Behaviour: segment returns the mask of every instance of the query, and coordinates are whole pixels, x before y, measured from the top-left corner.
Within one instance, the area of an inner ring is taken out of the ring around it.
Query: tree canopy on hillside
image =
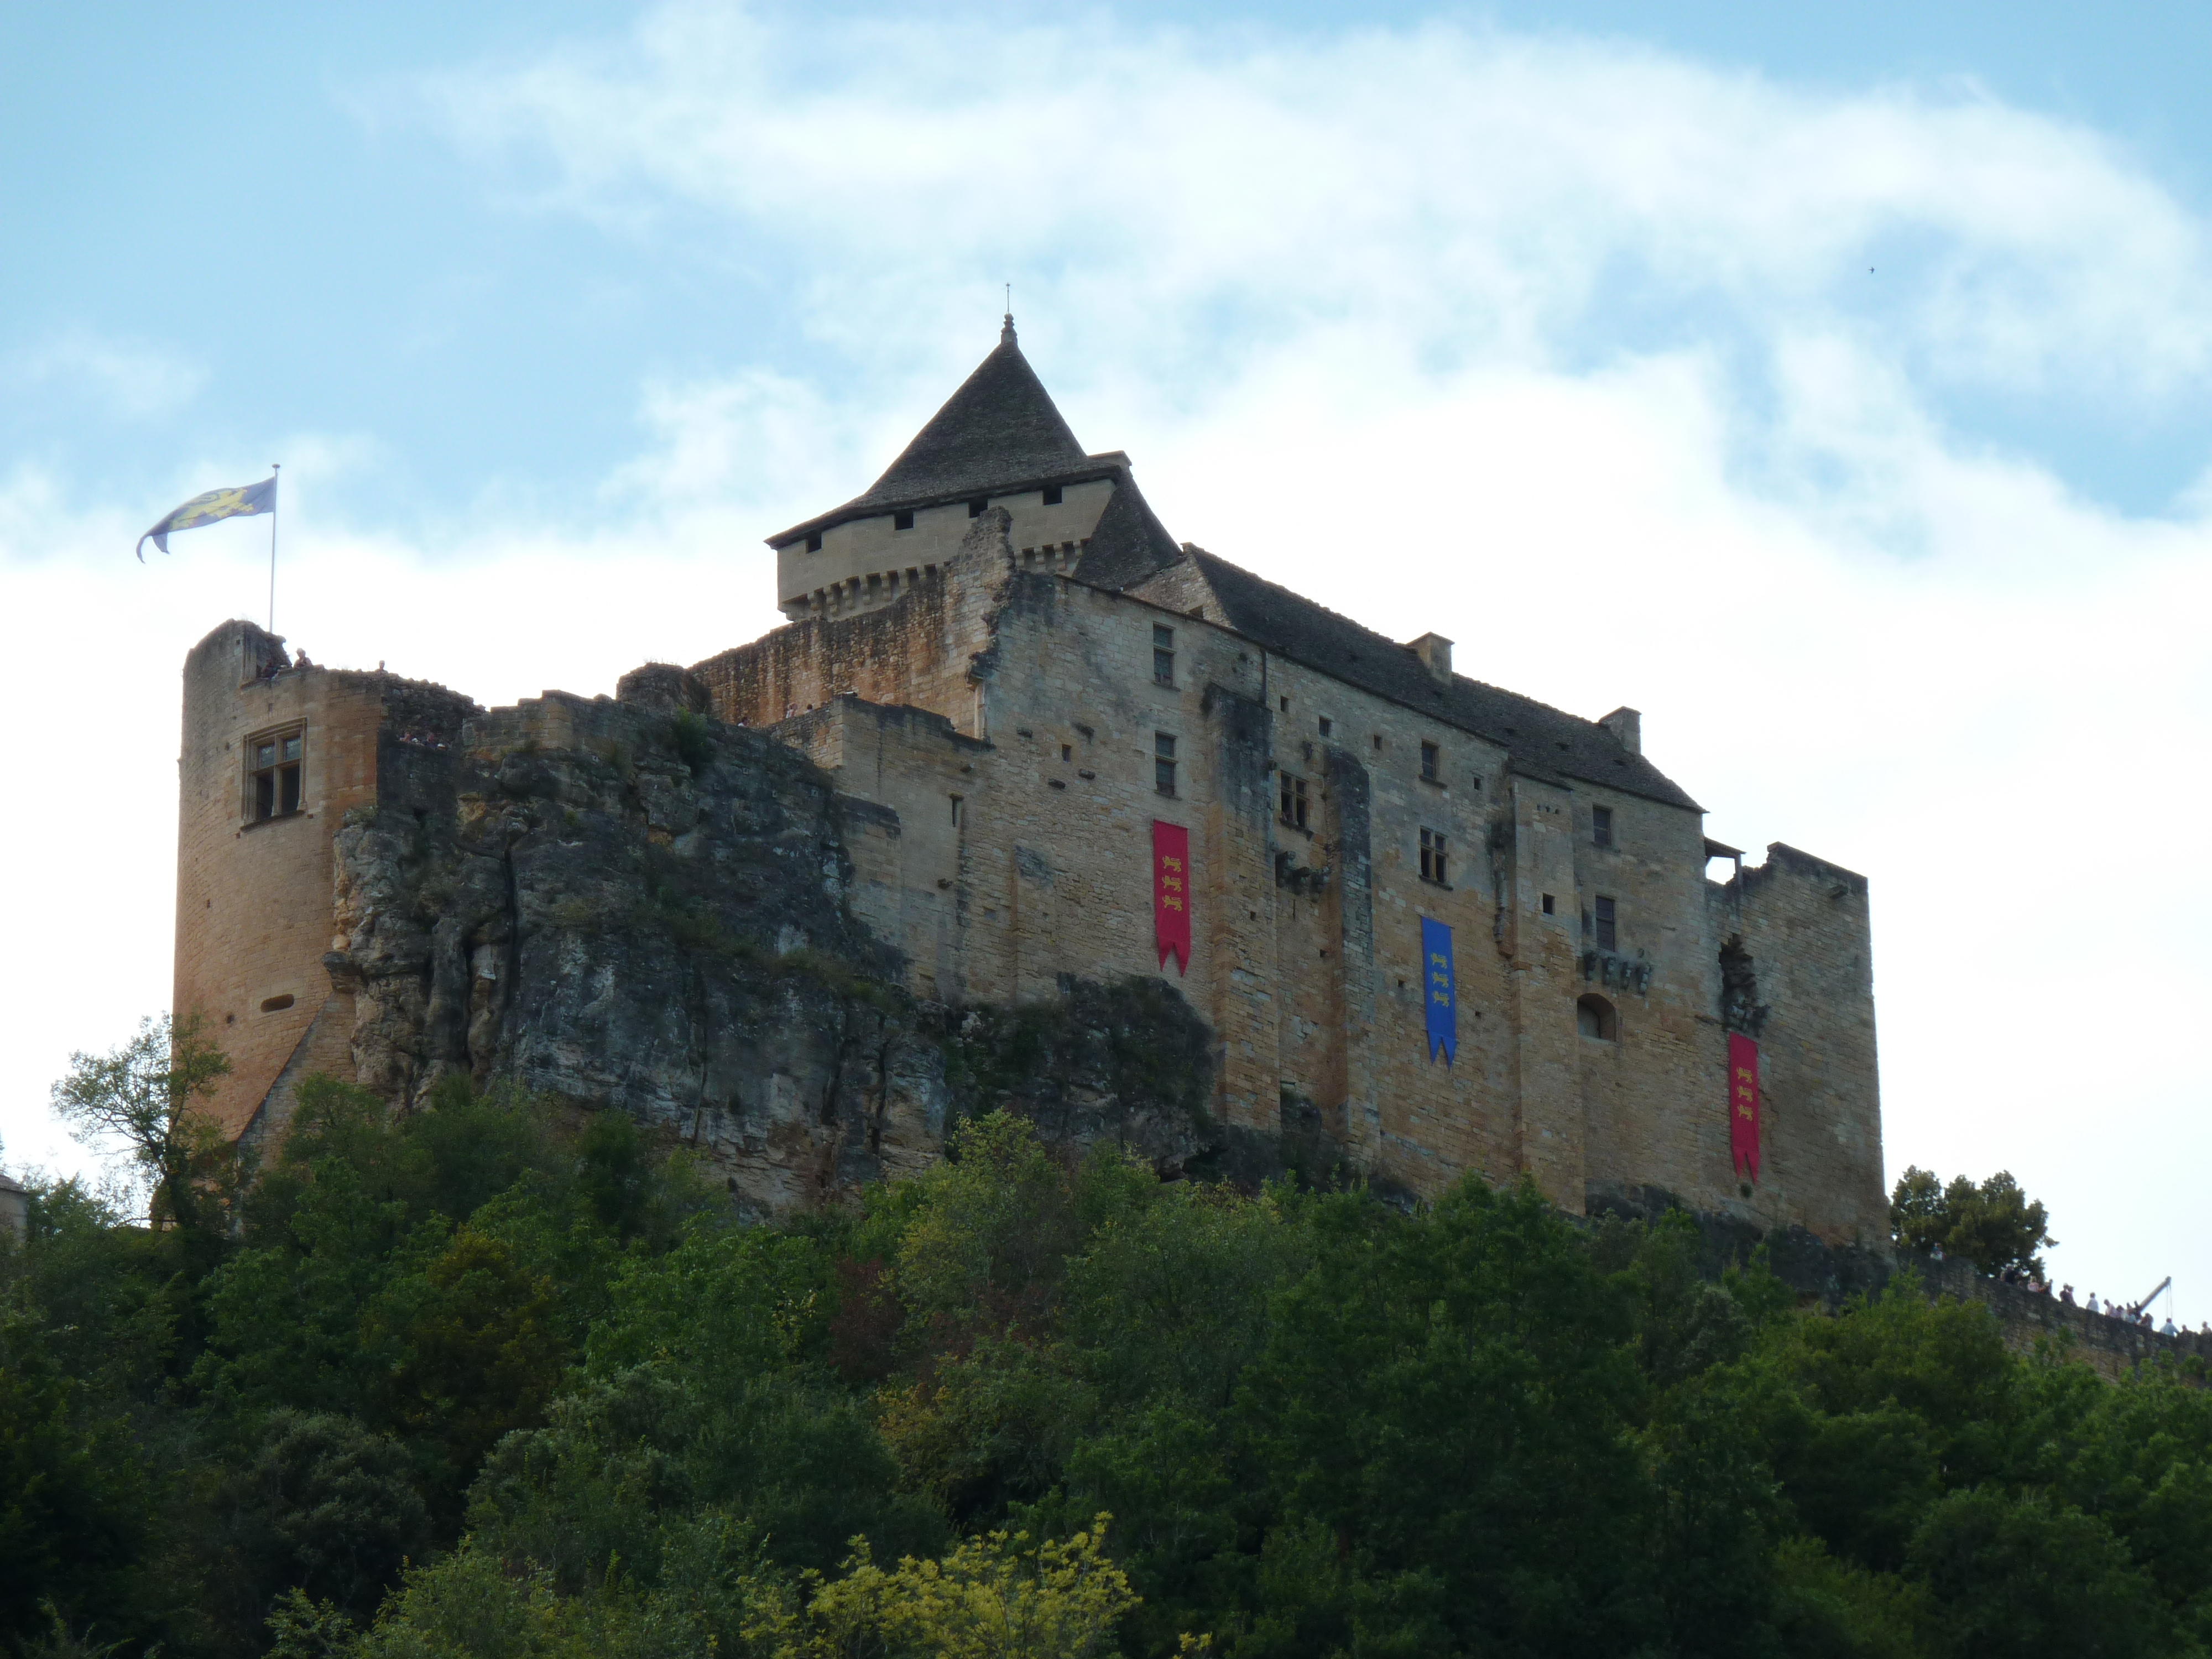
[[[1069,1158],[1003,1114],[962,1124],[947,1161],[845,1212],[743,1227],[715,1185],[619,1115],[586,1116],[453,1080],[413,1115],[315,1079],[286,1140],[229,1213],[205,1206],[149,1231],[71,1182],[36,1186],[28,1240],[0,1246],[0,1640],[16,1652],[310,1659],[988,1656],[1955,1656],[2203,1654],[2212,1637],[2212,1394],[2167,1367],[2109,1385],[2081,1366],[2008,1353],[1982,1308],[1930,1301],[1909,1283],[1830,1316],[1808,1312],[1761,1269],[1703,1278],[1689,1222],[1577,1224],[1523,1186],[1468,1182],[1410,1212],[1361,1191],[1168,1184],[1111,1146]]]

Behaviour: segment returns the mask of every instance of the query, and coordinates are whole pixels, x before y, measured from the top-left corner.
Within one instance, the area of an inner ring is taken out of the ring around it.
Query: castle
[[[1085,453],[1020,351],[1010,317],[996,348],[866,493],[773,537],[783,627],[688,668],[653,664],[625,678],[613,701],[555,694],[502,711],[397,675],[313,667],[251,623],[227,623],[191,651],[185,667],[175,1012],[201,1017],[234,1065],[216,1109],[234,1136],[281,1121],[299,1079],[318,1070],[414,1095],[444,1066],[496,1070],[517,1018],[515,935],[578,899],[507,906],[512,921],[428,920],[406,968],[416,1035],[386,1040],[392,990],[371,1011],[368,933],[389,927],[407,836],[481,817],[493,785],[453,782],[456,764],[589,748],[622,708],[659,710],[796,750],[826,775],[823,854],[779,845],[773,883],[830,883],[841,915],[882,945],[913,998],[943,1006],[1048,1002],[1076,982],[1155,975],[1178,988],[1208,1032],[1212,1118],[1261,1134],[1316,1125],[1356,1168],[1424,1195],[1468,1172],[1529,1178],[1570,1212],[1655,1190],[1765,1229],[1800,1224],[1832,1243],[1887,1238],[1865,879],[1778,842],[1756,866],[1705,836],[1698,805],[1645,756],[1637,710],[1583,720],[1455,672],[1448,638],[1394,641],[1165,532],[1120,452]],[[647,854],[678,869],[707,833],[681,764],[623,774]],[[738,1119],[790,1080],[774,1074],[697,1085]],[[392,854],[369,873],[345,836],[374,819]],[[589,975],[590,947],[576,944],[557,971]]]

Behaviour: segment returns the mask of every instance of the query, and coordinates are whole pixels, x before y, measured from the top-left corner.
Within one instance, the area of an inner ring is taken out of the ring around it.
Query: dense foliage
[[[1169,1185],[1110,1149],[1070,1164],[1004,1115],[967,1124],[951,1161],[848,1213],[740,1228],[718,1193],[613,1114],[572,1123],[525,1100],[449,1085],[431,1110],[395,1118],[356,1091],[317,1080],[284,1146],[220,1226],[129,1224],[73,1182],[39,1188],[27,1243],[0,1249],[0,1641],[24,1651],[391,1659],[452,1656],[1176,1655],[1782,1656],[2197,1654],[2212,1638],[2212,1395],[2165,1370],[2107,1385],[2082,1366],[2008,1355],[1984,1311],[1899,1291],[1832,1317],[1807,1312],[1762,1272],[1702,1279],[1688,1225],[1580,1227],[1521,1189],[1467,1183],[1413,1214],[1362,1194]]]
[[[1891,1209],[1893,1240],[1899,1245],[1923,1253],[1938,1249],[1972,1261],[1983,1273],[1996,1276],[2014,1269],[2040,1279],[2046,1273],[2040,1249],[2057,1242],[2049,1236],[2047,1214],[2042,1202],[2029,1200],[2009,1171],[2001,1171],[1978,1184],[1962,1174],[1944,1183],[1931,1171],[1911,1165],[1899,1178],[1893,1194]]]

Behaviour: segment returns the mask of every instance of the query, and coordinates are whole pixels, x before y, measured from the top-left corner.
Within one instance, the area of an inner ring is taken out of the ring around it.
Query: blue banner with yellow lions
[[[1440,1050],[1449,1066],[1455,1058],[1455,992],[1451,929],[1447,924],[1424,917],[1421,923],[1426,1011],[1426,1029],[1432,1064]]]
[[[234,517],[275,513],[277,480],[274,474],[269,478],[246,486],[211,490],[194,497],[167,515],[141,538],[134,552],[142,563],[144,542],[150,539],[166,555],[168,534]]]

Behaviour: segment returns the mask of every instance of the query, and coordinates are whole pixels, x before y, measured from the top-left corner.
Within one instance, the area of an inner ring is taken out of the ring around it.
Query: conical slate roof
[[[1010,317],[1002,330],[1000,341],[873,485],[849,506],[880,507],[926,497],[939,497],[1080,468],[1087,459],[1085,452],[1021,351]]]
[[[829,513],[770,538],[771,544],[851,519],[1088,473],[1102,474],[1110,469],[1085,453],[1020,349],[1010,316],[994,348],[867,491]]]

